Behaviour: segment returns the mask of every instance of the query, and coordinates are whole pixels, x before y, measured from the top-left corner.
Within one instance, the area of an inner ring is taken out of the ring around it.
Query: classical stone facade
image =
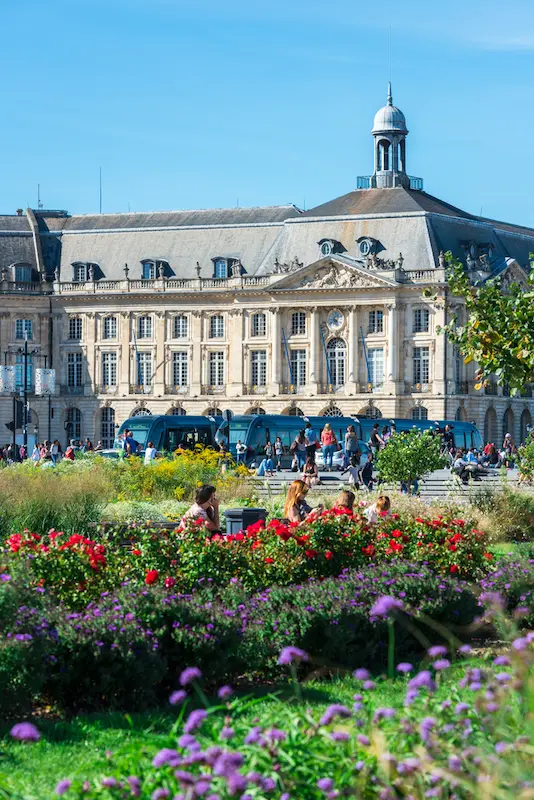
[[[438,330],[455,306],[446,284],[443,252],[451,251],[464,260],[474,281],[502,274],[504,280],[524,280],[529,254],[534,248],[534,230],[474,217],[423,192],[421,182],[406,173],[406,121],[388,93],[388,104],[374,117],[375,173],[359,180],[359,189],[304,213],[293,206],[71,217],[65,212],[33,211],[0,218],[0,292],[4,301],[0,319],[0,342],[6,363],[19,362],[19,385],[22,379],[20,348],[27,330],[34,366],[54,366],[57,374],[56,395],[50,400],[50,433],[52,437],[87,436],[111,445],[116,425],[135,413],[202,413],[229,408],[236,412],[343,414],[474,420],[488,439],[499,439],[508,429],[520,440],[532,420],[531,391],[514,400],[495,384],[475,392],[474,365],[466,366]],[[44,439],[48,434],[49,402],[30,393],[31,427]],[[0,425],[13,419],[9,398],[0,398]]]

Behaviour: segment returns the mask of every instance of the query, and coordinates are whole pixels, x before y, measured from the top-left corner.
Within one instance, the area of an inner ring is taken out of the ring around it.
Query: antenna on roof
[[[128,202],[128,213],[130,213],[130,202]]]
[[[99,172],[99,213],[102,214],[102,168],[100,165]]]
[[[43,205],[40,198],[40,185],[38,182],[37,187],[37,208],[40,209],[44,206]]]

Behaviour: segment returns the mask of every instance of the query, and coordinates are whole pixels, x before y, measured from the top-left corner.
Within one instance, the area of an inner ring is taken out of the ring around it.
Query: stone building
[[[88,436],[110,445],[117,425],[133,414],[201,414],[229,408],[238,413],[366,414],[371,416],[474,420],[487,439],[498,440],[507,430],[521,440],[532,420],[531,389],[526,386],[523,398],[512,398],[496,384],[475,392],[474,365],[467,366],[437,329],[447,321],[451,302],[445,277],[443,253],[450,251],[463,260],[475,281],[502,274],[504,280],[524,280],[530,252],[534,252],[534,230],[473,216],[424,192],[422,181],[407,174],[406,117],[393,104],[390,88],[386,105],[374,116],[374,175],[358,179],[357,189],[305,212],[293,206],[71,216],[65,211],[31,210],[0,218],[0,292],[4,301],[0,316],[0,341],[5,363],[18,363],[18,382],[22,382],[21,344],[27,331],[33,356],[27,374],[31,382],[35,366],[53,365],[57,373],[56,395],[49,401],[30,395],[31,426],[42,439],[48,435],[48,415],[52,438]],[[9,398],[0,398],[0,428],[13,417]],[[425,290],[431,288],[433,300],[425,299]]]

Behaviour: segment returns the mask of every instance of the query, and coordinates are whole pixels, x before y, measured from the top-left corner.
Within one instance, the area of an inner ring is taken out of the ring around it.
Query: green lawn
[[[50,800],[54,795],[54,788],[59,780],[65,778],[93,778],[122,773],[121,763],[128,761],[128,754],[144,752],[149,760],[160,748],[176,746],[176,739],[171,737],[171,729],[179,711],[172,709],[152,713],[128,715],[117,713],[82,715],[70,721],[34,720],[41,733],[41,741],[33,746],[10,741],[7,723],[0,727],[0,797],[12,800]],[[259,690],[252,701],[240,716],[240,721],[269,726],[284,727],[294,715],[300,704],[296,699],[293,687],[286,686],[275,695],[267,690]],[[326,681],[310,681],[303,685],[303,703],[305,708],[311,708],[314,714],[334,702],[351,706],[358,687],[352,677]],[[374,707],[389,706],[399,707],[403,703],[405,679],[399,678],[392,682],[380,681],[376,691],[368,697]],[[452,698],[460,696],[456,683],[459,670],[453,668],[442,680],[438,696]],[[479,666],[488,662],[479,659],[470,663]]]

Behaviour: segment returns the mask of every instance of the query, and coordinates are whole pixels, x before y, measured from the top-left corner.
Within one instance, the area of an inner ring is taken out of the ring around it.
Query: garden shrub
[[[471,497],[471,503],[480,512],[479,523],[485,529],[492,540],[497,541],[534,542],[534,494],[504,486],[501,491],[487,490],[480,490]]]

